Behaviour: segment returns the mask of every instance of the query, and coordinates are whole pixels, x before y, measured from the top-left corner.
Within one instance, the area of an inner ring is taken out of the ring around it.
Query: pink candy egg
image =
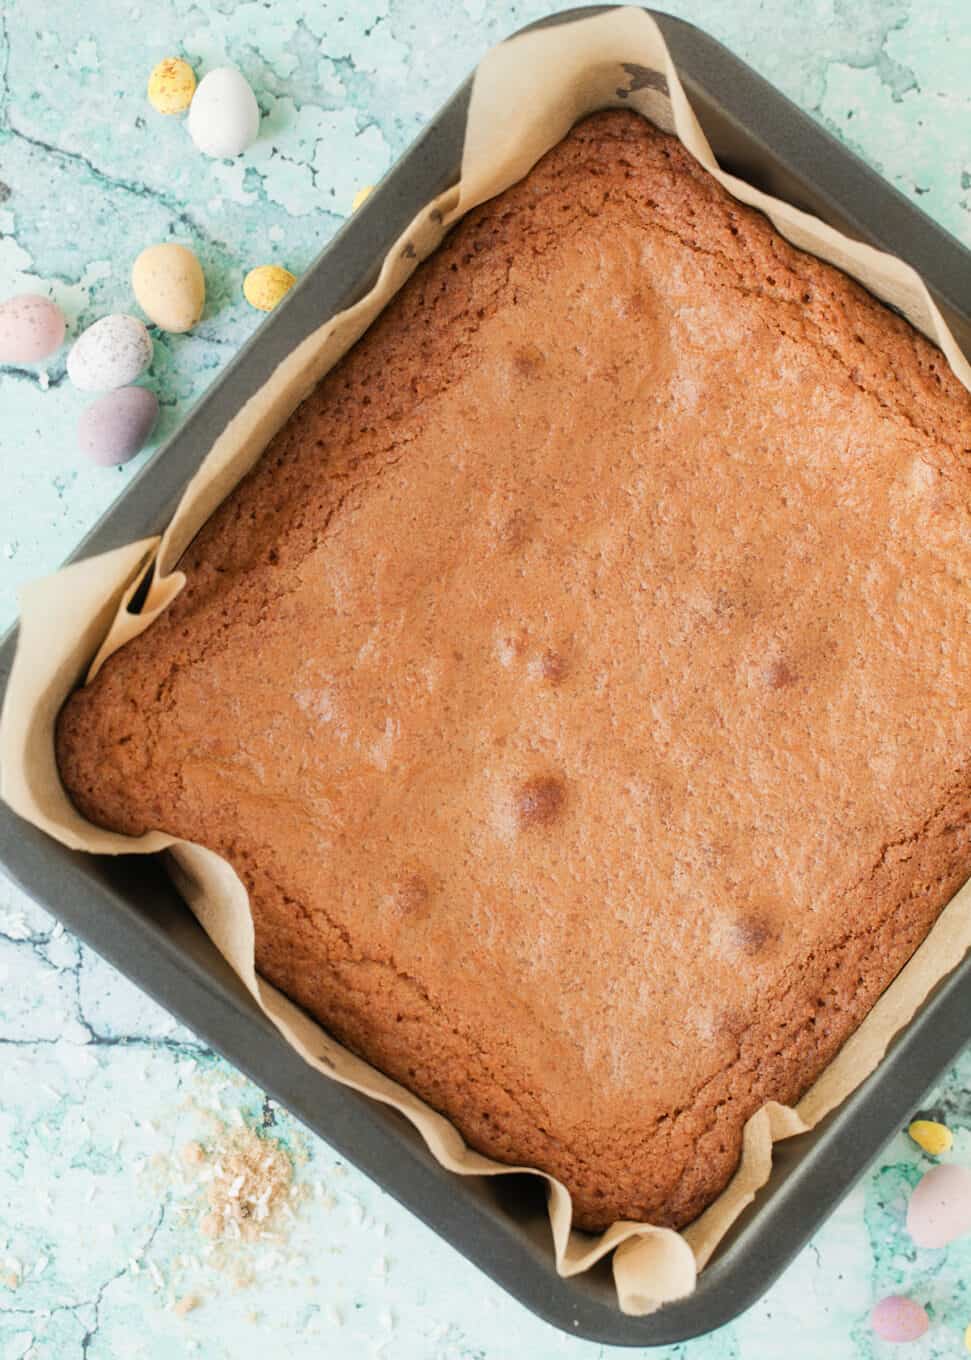
[[[52,354],[62,344],[65,334],[65,320],[61,310],[51,299],[35,294],[23,294],[9,299],[0,305],[0,363],[24,364],[37,362]]]
[[[901,1296],[891,1295],[878,1302],[871,1311],[871,1325],[876,1335],[887,1342],[900,1343],[917,1340],[927,1331],[929,1324],[928,1316],[924,1308],[914,1300]]]
[[[942,1164],[933,1167],[923,1176],[912,1194],[907,1211],[907,1228],[914,1242],[920,1247],[933,1248],[943,1247],[971,1231],[971,1171],[956,1164]]]
[[[96,465],[106,467],[122,464],[133,458],[145,444],[157,420],[159,407],[155,394],[144,387],[130,386],[110,391],[87,407],[80,416],[78,428],[78,441],[81,451]]]

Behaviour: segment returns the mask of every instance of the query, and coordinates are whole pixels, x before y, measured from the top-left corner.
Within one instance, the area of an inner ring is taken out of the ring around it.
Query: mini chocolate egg
[[[904,1296],[892,1295],[881,1300],[873,1308],[871,1314],[871,1325],[876,1335],[883,1340],[892,1343],[910,1342],[918,1339],[928,1330],[929,1320],[926,1310],[917,1302]]]
[[[147,88],[147,98],[157,112],[166,115],[180,114],[189,108],[196,88],[196,77],[190,65],[181,58],[171,57],[162,60],[154,67],[149,77]]]
[[[143,323],[136,318],[125,314],[113,314],[99,320],[85,330],[70,349],[67,359],[67,373],[73,384],[83,391],[108,391],[132,383],[151,363],[153,351],[151,339]]]
[[[0,363],[24,364],[38,362],[53,353],[63,342],[66,328],[64,316],[60,308],[48,298],[35,294],[24,294],[10,298],[0,305]]]
[[[106,393],[97,399],[81,413],[78,425],[78,442],[81,452],[95,465],[105,467],[126,463],[139,452],[148,439],[157,420],[159,405],[155,394],[144,387],[126,386]]]
[[[233,67],[222,67],[207,73],[200,82],[191,103],[187,123],[189,133],[196,147],[205,154],[217,158],[235,157],[247,149],[257,137],[259,131],[260,113],[254,94],[241,73]]]
[[[244,279],[243,290],[246,300],[255,308],[268,312],[274,309],[296,282],[296,278],[290,271],[279,265],[262,265],[250,270]]]
[[[907,1210],[907,1228],[914,1242],[920,1247],[933,1248],[943,1247],[971,1231],[971,1171],[959,1165],[948,1163],[932,1167],[922,1178],[912,1193]]]
[[[164,243],[144,249],[135,261],[132,270],[132,286],[137,301],[150,320],[163,331],[182,334],[192,328],[201,317],[205,302],[205,279],[197,257],[187,247],[173,243]]]

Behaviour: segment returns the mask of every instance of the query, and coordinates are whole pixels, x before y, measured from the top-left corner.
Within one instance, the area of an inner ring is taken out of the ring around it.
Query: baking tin
[[[811,1133],[776,1145],[772,1179],[722,1242],[692,1296],[643,1319],[619,1313],[608,1263],[567,1281],[556,1275],[541,1184],[532,1177],[461,1178],[442,1170],[403,1116],[317,1074],[278,1036],[202,932],[154,857],[102,858],[70,851],[21,821],[0,803],[0,866],[35,899],[536,1314],[568,1333],[611,1344],[648,1346],[673,1343],[714,1329],[748,1308],[780,1274],[971,1036],[971,958],[941,983],[871,1077]],[[921,271],[961,347],[971,356],[971,254],[723,47],[684,21],[656,13],[690,99],[722,166],[851,234],[903,257]],[[381,258],[422,206],[457,180],[471,83],[466,82],[316,261],[284,304],[272,314],[70,558],[86,557],[161,531],[173,513],[183,487],[228,421],[290,351],[332,314],[357,300],[373,283]],[[15,634],[0,646],[0,697],[13,661]],[[567,22],[607,6],[554,15],[540,24]]]

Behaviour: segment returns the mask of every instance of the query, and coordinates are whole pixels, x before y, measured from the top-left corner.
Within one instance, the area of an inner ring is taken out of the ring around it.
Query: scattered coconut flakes
[[[235,1127],[243,1127],[245,1122],[239,1108],[233,1107],[230,1111],[229,1115],[230,1121]]]
[[[155,1262],[149,1261],[147,1267],[150,1275],[156,1288],[163,1289],[165,1282],[161,1272],[159,1268]]]
[[[205,1161],[206,1155],[205,1151],[199,1142],[195,1141],[190,1141],[185,1144],[181,1151],[181,1159],[187,1165],[200,1165]]]
[[[38,1277],[42,1275],[49,1265],[49,1257],[42,1255],[36,1259],[33,1266],[32,1273],[34,1277]]]
[[[64,927],[62,923],[58,921],[55,924],[50,933],[50,939],[55,940],[60,939],[64,933]]]
[[[332,1325],[336,1327],[343,1327],[343,1316],[339,1307],[332,1303],[327,1306],[327,1316]]]
[[[176,1301],[171,1310],[179,1316],[184,1317],[196,1309],[201,1306],[201,1301],[196,1294],[191,1293],[183,1296]]]
[[[206,1184],[206,1194],[209,1210],[200,1226],[207,1237],[254,1241],[259,1235],[257,1224],[269,1221],[278,1210],[289,1210],[288,1199],[292,1182],[293,1171],[289,1156],[278,1141],[262,1137],[244,1124],[242,1128],[235,1128],[224,1137],[211,1163],[211,1175]]]
[[[30,939],[31,933],[24,914],[18,911],[8,911],[0,921],[0,933],[5,934],[9,939],[18,942]]]

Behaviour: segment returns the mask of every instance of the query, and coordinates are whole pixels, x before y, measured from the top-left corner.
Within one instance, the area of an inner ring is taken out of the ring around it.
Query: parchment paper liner
[[[918,275],[901,261],[849,240],[828,226],[720,171],[689,105],[656,23],[640,10],[624,9],[522,36],[489,52],[475,73],[460,183],[422,211],[388,255],[372,293],[300,343],[223,432],[188,487],[165,534],[79,563],[23,589],[21,635],[0,729],[0,793],[19,814],[69,847],[100,853],[151,853],[168,848],[169,869],[203,926],[268,1017],[311,1065],[335,1079],[397,1108],[416,1126],[440,1164],[459,1174],[502,1175],[513,1169],[468,1150],[454,1126],[410,1093],[341,1047],[254,971],[254,936],[246,891],[228,863],[204,848],[154,832],[135,840],[98,829],[80,818],[62,790],[56,767],[52,730],[59,707],[89,665],[89,679],[112,652],[146,627],[177,594],[185,579],[172,568],[203,522],[254,463],[270,438],[464,212],[515,182],[585,114],[610,105],[634,109],[679,138],[732,195],[764,211],[789,240],[840,267],[901,311],[942,349],[956,375],[971,389],[971,370]],[[629,1314],[644,1314],[689,1292],[718,1242],[771,1172],[772,1142],[811,1129],[874,1069],[894,1034],[908,1022],[933,986],[960,962],[971,943],[968,885],[954,898],[911,960],[795,1110],[770,1102],[747,1121],[741,1165],[727,1189],[684,1233],[621,1221],[597,1238],[571,1230],[571,1202],[565,1187],[547,1175],[556,1268],[565,1277],[584,1271],[611,1249],[619,1306]],[[140,614],[128,614],[126,606],[147,571],[152,581]]]

